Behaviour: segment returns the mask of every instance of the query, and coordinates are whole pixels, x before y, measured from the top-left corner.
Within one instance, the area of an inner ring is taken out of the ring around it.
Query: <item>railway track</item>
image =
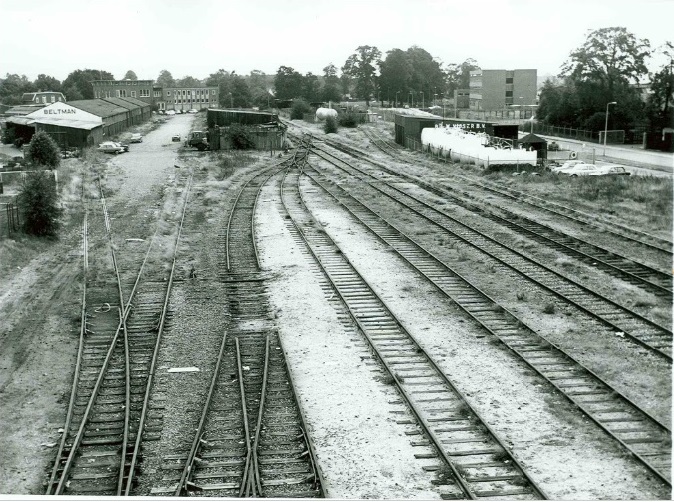
[[[88,215],[84,229],[85,257],[80,339],[74,381],[63,434],[47,486],[46,494],[87,495],[128,495],[132,489],[141,453],[141,441],[156,439],[161,426],[161,404],[150,400],[150,391],[157,352],[163,330],[168,320],[167,305],[175,268],[175,256],[182,226],[182,219],[178,228],[171,271],[167,282],[153,278],[165,276],[162,264],[148,265],[151,242],[126,300],[123,295],[124,288],[112,240],[112,231],[102,189],[100,185],[102,215],[111,254],[111,271],[117,280],[91,287],[85,284],[102,271],[90,271],[87,232],[91,221]],[[190,176],[185,196],[183,218],[189,192]]]
[[[314,460],[315,455],[294,390],[284,353],[267,298],[264,272],[260,269],[255,241],[255,209],[261,188],[276,173],[302,161],[307,149],[303,142],[288,161],[260,172],[245,184],[238,194],[228,220],[225,242],[225,255],[220,280],[225,284],[230,315],[229,328],[222,339],[200,420],[189,450],[164,457],[165,486],[152,488],[151,493],[177,495],[202,494],[225,497],[263,497],[306,498],[324,497],[321,476]]]
[[[633,228],[567,206],[563,204],[557,203],[499,184],[480,181],[462,175],[454,170],[448,173],[454,178],[458,178],[480,189],[502,197],[508,200],[515,200],[562,218],[570,220],[582,226],[588,225],[611,235],[620,240],[636,244],[665,255],[668,260],[672,261],[672,242]],[[382,138],[370,128],[362,128],[365,134],[379,150],[400,160],[407,161],[410,159],[402,159],[397,149],[388,141]],[[444,188],[452,188],[443,183]]]
[[[371,163],[389,173],[415,183],[421,187],[472,212],[480,215],[523,236],[534,240],[550,248],[579,260],[591,266],[671,301],[672,295],[672,275],[670,271],[660,270],[652,266],[608,250],[584,240],[559,231],[549,226],[508,210],[500,205],[481,200],[476,204],[471,194],[465,191],[460,192],[445,183],[429,183],[415,176],[398,172],[375,161]],[[666,254],[670,263],[672,257],[671,251]],[[350,151],[341,145],[337,148],[343,151]],[[351,152],[359,157],[366,156],[355,152]]]
[[[600,427],[629,451],[654,474],[671,488],[671,432],[667,427],[551,342],[537,333],[514,315],[445,264],[435,255],[402,231],[391,218],[373,211],[367,203],[338,185],[331,183],[316,171],[304,170],[307,176],[373,234],[393,250],[414,270],[435,286],[438,291],[454,303],[488,332],[499,340],[567,399],[584,412]]]
[[[404,401],[416,418],[415,429],[411,434],[422,436],[413,444],[432,447],[433,454],[418,454],[418,458],[437,458],[438,464],[428,468],[439,473],[437,481],[443,499],[470,499],[491,497],[506,499],[543,499],[546,495],[527,474],[522,466],[478,413],[470,405],[458,389],[451,382],[353,267],[306,208],[298,185],[300,169],[289,170],[281,185],[281,201],[296,230],[332,287],[347,308],[350,315],[399,390]]]
[[[515,250],[456,219],[446,212],[398,187],[392,182],[377,177],[314,145],[314,151],[325,160],[331,163],[340,171],[359,178],[374,190],[399,204],[416,215],[453,240],[457,240],[479,250],[494,259],[502,265],[598,320],[603,324],[623,336],[646,348],[653,353],[671,362],[672,331],[560,274],[543,264]]]

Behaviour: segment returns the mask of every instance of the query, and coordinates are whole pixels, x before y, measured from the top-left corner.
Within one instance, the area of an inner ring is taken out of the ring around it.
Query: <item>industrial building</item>
[[[517,69],[515,70],[474,70],[470,72],[469,105],[470,110],[500,110],[514,105],[521,106],[530,106],[536,104],[537,81],[537,69]]]
[[[163,87],[155,84],[153,80],[94,80],[92,84],[95,98],[105,99],[112,98],[127,98],[136,99],[150,105],[152,110],[159,111],[172,110],[185,112],[192,109],[199,110],[217,106],[219,98],[219,87]]]
[[[45,105],[57,102],[66,102],[66,98],[64,94],[60,92],[50,91],[41,91],[37,92],[25,93],[22,96],[22,104],[40,104]]]
[[[57,102],[33,111],[23,116],[12,116],[7,119],[5,126],[14,130],[14,135],[25,143],[29,141],[35,132],[42,130],[50,134],[62,148],[79,148],[95,145],[149,119],[151,115],[151,108],[149,104],[130,98],[109,98],[105,99],[80,100],[67,103]]]

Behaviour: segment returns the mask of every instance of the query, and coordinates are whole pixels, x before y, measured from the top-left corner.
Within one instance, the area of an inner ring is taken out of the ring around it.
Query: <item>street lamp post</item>
[[[422,99],[422,109],[425,108],[424,95],[423,91],[420,91]]]
[[[617,102],[613,101],[615,102],[611,102],[607,103],[606,110],[605,120],[604,141],[604,157],[606,154],[607,134],[608,118],[609,110],[609,106],[617,104]]]

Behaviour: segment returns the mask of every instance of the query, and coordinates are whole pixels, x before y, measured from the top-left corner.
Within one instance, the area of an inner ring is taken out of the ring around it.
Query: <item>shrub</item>
[[[325,134],[336,133],[338,129],[337,119],[336,121],[335,117],[330,116],[326,118],[324,126],[324,130]]]
[[[52,237],[56,236],[60,226],[59,219],[64,211],[58,204],[58,195],[55,180],[48,171],[29,171],[18,195],[18,203],[23,215],[23,228],[26,233],[35,235]]]
[[[554,314],[555,312],[555,305],[551,303],[547,303],[544,307],[543,309],[543,313],[548,314]]]
[[[310,105],[306,101],[302,99],[298,99],[293,101],[290,113],[290,120],[297,119],[303,119],[305,113],[311,113],[312,110]]]
[[[239,124],[232,124],[229,128],[228,133],[233,149],[240,150],[252,149],[255,148],[255,142],[248,128]]]
[[[38,166],[45,166],[49,168],[55,168],[59,166],[61,158],[60,149],[57,143],[44,131],[38,131],[33,136],[29,144],[26,154],[30,162]]]
[[[358,126],[359,124],[364,123],[364,115],[351,112],[347,112],[339,115],[339,124],[340,126],[353,128]]]
[[[13,144],[16,138],[15,133],[15,129],[13,128],[4,128],[2,131],[2,135],[0,141],[4,144]]]

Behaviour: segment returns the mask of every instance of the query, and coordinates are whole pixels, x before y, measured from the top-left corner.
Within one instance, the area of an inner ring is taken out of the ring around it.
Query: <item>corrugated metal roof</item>
[[[80,100],[67,102],[69,105],[100,117],[105,118],[121,114],[125,114],[128,110],[112,103],[107,102],[101,99],[95,99],[91,100]]]
[[[137,105],[134,105],[121,98],[113,97],[109,97],[111,98],[101,98],[102,100],[118,106],[122,107],[128,110],[131,110],[139,108]]]
[[[142,108],[146,107],[150,107],[152,106],[148,103],[136,98],[130,97],[127,97],[123,98],[119,98],[121,99],[129,102],[138,106]]]
[[[45,107],[45,105],[18,105],[13,107],[12,107],[5,112],[6,115],[23,116]]]
[[[7,118],[6,122],[15,124],[20,125],[31,125],[35,122],[32,118],[28,118],[21,116],[15,116]]]

